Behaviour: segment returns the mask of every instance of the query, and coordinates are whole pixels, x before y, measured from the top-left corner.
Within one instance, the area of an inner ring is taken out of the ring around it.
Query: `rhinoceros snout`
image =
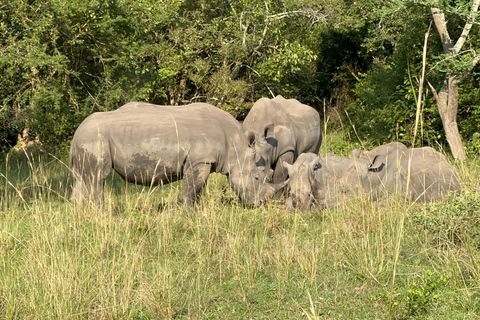
[[[299,199],[301,198],[290,195],[286,200],[285,204],[287,208],[287,210],[292,211],[297,210],[304,211],[308,211],[312,208],[313,201],[312,197],[308,196],[302,199]]]

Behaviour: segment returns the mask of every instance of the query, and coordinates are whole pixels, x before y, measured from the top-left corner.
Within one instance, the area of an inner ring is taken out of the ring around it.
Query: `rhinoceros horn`
[[[284,188],[288,183],[289,181],[289,179],[279,183],[275,183],[271,184],[271,183],[266,184],[267,186],[267,190],[265,193],[265,199],[271,198],[272,197],[278,192]]]
[[[265,173],[264,181],[265,183],[269,181],[273,178],[274,170],[270,168],[269,170],[268,168],[266,175]]]
[[[290,177],[294,174],[294,170],[293,165],[290,164],[284,161],[282,161],[282,166],[287,170],[288,174]]]

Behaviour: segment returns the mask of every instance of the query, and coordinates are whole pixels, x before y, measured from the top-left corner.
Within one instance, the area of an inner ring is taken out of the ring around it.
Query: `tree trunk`
[[[454,76],[448,75],[445,78],[442,88],[438,94],[435,91],[435,96],[437,105],[444,129],[446,134],[446,138],[454,158],[460,161],[465,161],[467,158],[464,146],[458,128],[457,120],[458,102],[458,87],[459,81]]]
[[[455,75],[454,71],[447,71],[442,88],[438,94],[432,86],[431,87],[436,99],[437,105],[442,121],[443,126],[446,134],[446,138],[454,158],[460,161],[465,161],[467,157],[464,146],[459,133],[457,121],[458,99],[458,85],[460,81],[480,60],[479,56],[474,55],[471,69],[463,75]],[[450,58],[456,59],[464,44],[472,27],[480,5],[480,0],[473,0],[471,10],[468,16],[462,32],[454,45],[447,29],[447,20],[443,11],[439,6],[439,0],[433,0],[431,10],[434,23],[440,36],[443,49],[445,54],[450,55]]]

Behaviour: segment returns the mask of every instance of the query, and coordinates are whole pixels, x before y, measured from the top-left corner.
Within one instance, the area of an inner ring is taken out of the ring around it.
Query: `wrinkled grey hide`
[[[217,172],[227,175],[229,183],[245,204],[258,205],[279,189],[284,187],[285,183],[277,186],[264,183],[256,166],[254,149],[248,145],[253,142],[254,136],[247,137],[243,131],[241,125],[228,113],[206,103],[196,103],[184,106],[159,106],[133,101],[114,111],[95,113],[86,118],[76,131],[71,144],[70,161],[72,170],[76,179],[71,199],[78,204],[87,199],[103,205],[104,180],[112,168],[128,182],[144,185],[161,185],[183,179],[182,197],[185,204],[193,204],[211,172]]]
[[[256,136],[255,147],[257,155],[256,157],[257,165],[262,168],[270,168],[274,169],[273,180],[276,183],[287,180],[287,173],[282,165],[282,161],[291,164],[296,160],[299,154],[309,152],[318,153],[322,139],[322,134],[320,118],[318,112],[314,109],[294,99],[286,99],[279,95],[273,99],[261,98],[255,103],[242,124],[245,132],[253,132]]]
[[[409,162],[411,161],[410,168],[410,181],[408,199],[414,201],[430,202],[444,196],[450,191],[459,191],[461,181],[457,170],[449,163],[444,155],[429,147],[409,149],[403,144],[395,142],[377,147],[360,157],[359,149],[355,149],[352,153],[352,158],[345,158],[330,154],[324,157],[320,157],[314,154],[301,154],[293,166],[284,164],[288,171],[290,179],[288,187],[289,193],[286,204],[289,209],[297,208],[303,210],[309,210],[313,201],[324,207],[334,207],[343,197],[350,198],[356,194],[365,194],[377,199],[388,193],[399,193],[403,196],[406,192]]]

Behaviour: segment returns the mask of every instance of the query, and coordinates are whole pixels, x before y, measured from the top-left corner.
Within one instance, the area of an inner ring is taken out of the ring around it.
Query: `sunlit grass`
[[[127,184],[116,175],[107,177],[105,209],[101,211],[93,206],[75,207],[68,201],[71,185],[65,163],[50,156],[30,156],[27,160],[12,157],[0,164],[0,318],[41,319],[216,319],[339,319],[430,318],[475,319],[480,311],[480,252],[474,234],[480,227],[474,215],[461,215],[454,206],[463,206],[461,212],[475,210],[475,200],[480,200],[480,166],[474,161],[459,169],[465,182],[464,193],[456,199],[450,198],[431,205],[415,204],[408,207],[392,300],[390,288],[398,230],[403,208],[403,199],[393,196],[378,202],[360,199],[333,210],[316,209],[309,212],[288,212],[278,201],[255,209],[242,207],[223,176],[212,174],[198,205],[190,209],[179,204],[181,183],[151,188]],[[441,277],[449,279],[446,286],[426,284]],[[414,310],[410,302],[423,296],[426,302]],[[450,233],[435,228],[439,223],[446,228],[452,227]],[[334,150],[324,147],[322,154]]]

